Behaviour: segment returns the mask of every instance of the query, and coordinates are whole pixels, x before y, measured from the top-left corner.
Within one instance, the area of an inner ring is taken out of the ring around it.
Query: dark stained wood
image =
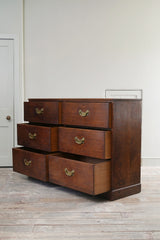
[[[50,174],[52,182],[91,194],[96,195],[102,193],[105,198],[113,200],[140,192],[141,188],[140,180],[141,146],[141,99],[92,99],[88,98],[84,99],[59,99],[29,99],[29,102],[24,103],[25,116],[25,120],[29,121],[33,124],[18,124],[18,144],[28,147],[54,153],[50,161]],[[74,166],[78,174],[76,179],[75,174],[73,177],[63,176],[60,167],[65,167],[66,163],[70,172]],[[18,150],[13,150],[14,165],[14,169],[25,174],[28,168],[23,168],[21,160],[16,160],[14,152]],[[34,154],[38,154],[44,157],[46,162],[47,156],[43,153],[39,153],[33,149],[32,156],[34,160],[34,168],[31,172],[36,170],[36,164],[39,164],[38,159]],[[80,109],[84,112],[89,109],[89,114],[85,117],[79,115]],[[80,144],[75,142],[75,136],[80,140],[84,137],[84,143]],[[44,109],[43,114],[36,114],[35,108]],[[28,136],[29,132],[33,134],[36,133],[36,138],[30,140]],[[48,127],[42,126],[37,123],[43,123],[48,124]],[[111,159],[109,166],[105,159]],[[19,158],[17,159],[22,159],[21,154]],[[56,151],[62,151],[58,154]],[[22,170],[19,170],[20,165]],[[36,179],[36,174],[33,174]]]
[[[111,103],[97,103],[79,102],[63,102],[62,105],[62,124],[66,125],[85,126],[92,127],[107,128],[111,128],[111,115],[110,113]],[[88,111],[88,112],[87,116],[81,116],[79,112],[79,111],[83,111],[84,112]]]
[[[93,158],[90,157],[78,155],[68,153],[60,152],[55,152],[50,154],[52,155],[50,156],[55,156],[69,159],[81,162],[81,161],[84,162],[94,164],[100,163],[101,162],[109,161],[111,160],[101,159],[95,158],[91,157]]]
[[[124,101],[124,99],[115,99],[109,98],[111,99],[105,98],[31,98],[30,97],[29,102],[85,102],[92,103],[90,102],[97,103],[95,102],[100,103],[113,102],[120,101]],[[125,101],[127,100],[128,102],[133,101],[133,99],[125,99]],[[136,101],[140,101],[141,103],[141,100],[139,99],[134,99],[135,102]]]
[[[102,195],[102,197],[104,197],[112,201],[115,200],[125,197],[135,194],[139,193],[141,190],[141,184],[134,184],[136,185],[132,185],[125,187],[113,190],[110,191]]]
[[[33,152],[19,148],[13,148],[13,170],[22,174],[44,181],[48,181],[48,155],[46,154],[42,154]],[[30,161],[30,163],[27,167],[27,165],[25,165],[25,161]]]
[[[111,188],[111,161],[106,161],[108,162],[105,162],[94,165],[94,193],[95,195],[105,192],[109,191]]]
[[[17,133],[18,139],[18,144],[26,147],[43,150],[44,151],[51,152],[58,151],[58,128],[56,127],[49,127],[39,126],[28,124],[19,124],[17,125],[17,129],[18,135]],[[30,139],[29,137],[29,133],[33,134],[37,134],[36,135],[35,139]]]
[[[103,161],[99,160],[99,162],[95,164],[94,162],[93,164],[91,158],[89,162],[85,159],[85,162],[81,161],[78,161],[60,156],[50,155],[49,158],[49,181],[64,186],[69,187],[76,190],[84,192],[89,194],[96,195],[107,191],[110,190],[110,161]],[[68,171],[73,171],[74,169],[74,172],[72,176],[67,176],[65,172],[66,167]]]
[[[112,147],[111,142],[112,136],[111,131],[105,131],[104,139],[105,143],[104,155],[105,157],[103,158],[108,159],[112,158],[111,157],[111,151]]]
[[[112,174],[111,172],[112,180],[112,189],[114,190],[132,185],[139,184],[140,182],[140,175],[141,153],[141,102],[137,101],[118,101],[113,103],[113,114],[112,145]]]
[[[111,136],[109,130],[107,135],[106,136],[106,131],[96,130],[81,129],[65,127],[59,127],[59,151],[64,152],[87,156],[97,158],[103,159],[107,159],[111,158],[111,148],[110,144],[107,145],[106,143],[110,142],[110,138]],[[76,136],[79,140],[80,139],[84,138],[85,139],[83,144],[78,144],[74,141]],[[105,139],[107,139],[107,140],[105,143]]]
[[[37,101],[35,102],[24,102],[24,120],[27,121],[38,123],[55,124],[60,124],[61,122],[61,103],[59,102],[43,102]],[[39,114],[36,113],[36,108],[41,109],[43,108],[43,113]]]

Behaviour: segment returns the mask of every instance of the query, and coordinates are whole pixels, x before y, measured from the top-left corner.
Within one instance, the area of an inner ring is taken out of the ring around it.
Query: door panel
[[[0,40],[0,166],[12,166],[11,154],[11,150],[14,144],[13,141],[13,128],[14,124],[13,105],[13,53],[13,40]],[[8,120],[7,118],[8,115]]]

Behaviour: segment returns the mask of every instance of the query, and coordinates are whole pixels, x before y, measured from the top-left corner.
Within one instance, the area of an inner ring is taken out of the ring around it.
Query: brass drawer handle
[[[25,166],[30,166],[32,162],[31,160],[24,159],[24,162]]]
[[[89,112],[89,110],[86,110],[84,113],[80,108],[79,113],[79,114],[81,117],[85,117],[88,116]]]
[[[33,133],[29,133],[28,135],[29,139],[33,140],[34,139],[36,138],[37,134],[35,133],[31,134]]]
[[[44,108],[35,108],[36,114],[43,114],[44,112]]]
[[[66,175],[70,177],[74,175],[75,171],[73,170],[69,171],[66,167],[64,170]]]
[[[79,145],[84,143],[85,139],[84,137],[80,139],[76,136],[75,139],[75,143],[79,144]]]

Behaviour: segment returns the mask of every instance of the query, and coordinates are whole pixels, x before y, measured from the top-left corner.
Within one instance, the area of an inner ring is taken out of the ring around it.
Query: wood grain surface
[[[60,116],[61,110],[61,103],[57,102],[44,102],[39,101],[35,102],[24,102],[24,120],[27,121],[38,123],[54,124],[58,124],[61,123],[61,114]],[[41,114],[37,114],[36,111],[37,107],[39,110],[43,109],[43,111]]]
[[[91,196],[69,189],[52,184],[42,182],[14,172],[8,168],[0,168],[0,240],[50,240],[54,239],[67,240],[77,240],[81,239],[86,240],[160,240],[160,234],[160,168],[142,167],[142,192],[125,198],[110,202],[100,198]]]
[[[83,101],[79,103],[73,102],[63,102],[62,105],[62,124],[66,125],[85,126],[92,127],[107,128],[111,128],[111,103],[93,103],[83,102]],[[81,116],[82,111],[85,115],[86,113],[86,116]]]
[[[59,151],[66,152],[74,154],[82,155],[91,157],[103,159],[107,159],[111,158],[111,145],[110,143],[111,139],[111,135],[109,130],[107,135],[105,131],[95,130],[83,129],[64,127],[59,127]],[[76,137],[80,140],[84,138],[84,143],[82,144],[77,144],[75,140],[75,136]]]
[[[21,148],[13,148],[13,170],[22,174],[44,181],[48,181],[48,154],[42,154],[31,151],[25,150]]]
[[[92,159],[89,159],[89,161],[82,161],[84,160],[79,161],[71,159],[66,157],[58,156],[54,156],[50,155],[49,158],[49,181],[64,186],[87,193],[93,195],[101,194],[110,190],[110,161],[100,161],[102,160],[97,161],[97,163],[92,162]],[[68,170],[71,174],[73,170],[74,171],[72,175],[68,176],[65,171],[66,168],[68,173]]]
[[[17,127],[18,144],[29,148],[38,149],[44,151],[53,152],[58,150],[58,128],[56,127],[50,127],[40,126],[28,124],[18,124]],[[29,136],[30,132],[32,135],[36,134],[36,136],[34,139],[30,139]]]
[[[137,101],[127,102],[129,101],[118,101],[113,104],[113,116],[112,143],[112,187],[113,191],[117,189],[123,188],[140,183],[140,176],[141,154],[141,102]]]

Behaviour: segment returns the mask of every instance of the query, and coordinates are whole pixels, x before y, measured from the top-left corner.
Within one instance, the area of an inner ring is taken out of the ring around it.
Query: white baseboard
[[[142,164],[142,166],[152,166],[150,167],[159,166],[160,168],[160,158],[142,158],[141,162]]]

